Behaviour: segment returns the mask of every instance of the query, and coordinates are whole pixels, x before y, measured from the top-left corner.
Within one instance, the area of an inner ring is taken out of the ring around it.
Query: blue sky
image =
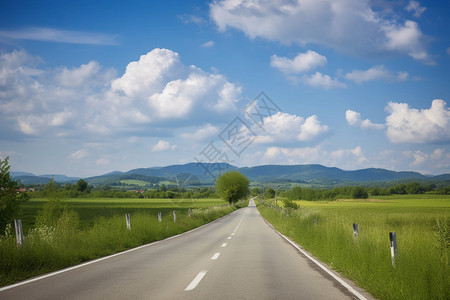
[[[6,1],[0,3],[0,157],[9,156],[13,170],[84,177],[98,175],[111,171],[182,163],[226,161],[238,166],[251,166],[265,164],[304,164],[317,163],[349,170],[373,167],[395,170],[411,170],[429,174],[450,173],[450,87],[450,3],[446,1],[323,0],[183,1]],[[273,110],[265,110],[263,100],[272,105]],[[262,92],[273,101],[258,96]],[[259,123],[252,116],[262,116]]]

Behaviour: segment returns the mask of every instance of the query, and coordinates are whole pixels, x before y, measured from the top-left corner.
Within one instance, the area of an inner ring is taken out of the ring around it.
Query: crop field
[[[379,299],[450,299],[450,292],[448,258],[450,250],[448,225],[450,208],[450,196],[425,195],[409,195],[381,196],[366,200],[343,200],[326,202],[294,201],[301,206],[298,210],[275,208],[272,202],[266,200],[266,205],[258,205],[259,209],[264,218],[274,225],[278,230],[296,242],[330,267],[351,279]],[[393,265],[391,258],[389,232],[396,232],[398,248]],[[359,235],[353,236],[353,223],[358,223]]]
[[[45,199],[33,199],[25,203],[22,207],[24,242],[21,248],[17,246],[13,226],[9,226],[0,236],[0,286],[79,263],[84,261],[111,254],[158,240],[184,232],[212,221],[246,205],[245,201],[233,206],[222,200],[218,199],[74,199],[60,200],[59,204],[65,207],[64,211],[58,212],[48,205],[56,202]],[[36,217],[42,209],[46,214],[46,220],[54,220],[53,223],[35,225]],[[131,214],[131,227],[127,229],[125,214]],[[158,212],[161,212],[162,219],[158,221]],[[176,220],[174,220],[172,211],[176,211]],[[55,215],[57,219],[47,218]],[[191,207],[191,216],[187,213]]]
[[[146,198],[142,199],[136,198],[70,198],[61,200],[67,208],[75,210],[79,215],[81,228],[86,228],[92,226],[97,218],[104,217],[113,217],[111,216],[130,214],[142,212],[157,215],[158,212],[166,213],[173,210],[185,212],[190,208],[205,208],[220,205],[226,205],[229,203],[219,198],[191,199],[150,199]],[[42,198],[35,198],[26,202],[21,206],[22,212],[21,216],[25,233],[34,226],[36,216],[48,199]]]

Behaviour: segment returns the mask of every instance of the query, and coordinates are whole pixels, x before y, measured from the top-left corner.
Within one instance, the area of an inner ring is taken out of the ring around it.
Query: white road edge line
[[[239,210],[233,212],[217,219],[211,222],[210,222],[186,232],[157,241],[144,245],[121,252],[117,253],[107,256],[96,259],[70,267],[60,270],[56,271],[26,280],[11,285],[5,286],[0,288],[0,292],[30,283],[50,277],[63,273],[76,269],[108,259],[124,254],[128,253],[144,248],[161,243],[168,240],[183,236],[200,229],[204,227],[214,223],[233,214],[238,212]]]
[[[192,281],[185,289],[185,291],[189,291],[195,289],[196,287],[200,282],[206,274],[207,272],[207,270],[201,270],[197,275]]]
[[[299,247],[296,243],[292,241],[287,237],[274,228],[271,224],[266,221],[267,224],[271,227],[282,237],[306,257],[314,263],[334,279],[337,281],[351,293],[359,299],[362,300],[369,300],[361,294],[343,280],[338,276],[332,272],[318,261],[310,255],[304,250]]]
[[[218,257],[220,256],[220,253],[215,253],[211,258],[211,260],[215,260],[219,258]]]

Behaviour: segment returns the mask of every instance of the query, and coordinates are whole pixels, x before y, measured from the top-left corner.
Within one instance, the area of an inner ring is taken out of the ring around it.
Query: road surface
[[[0,299],[163,299],[354,299],[348,291],[311,263],[263,221],[256,207],[251,205],[190,233],[146,246],[118,255],[11,288],[0,289]]]

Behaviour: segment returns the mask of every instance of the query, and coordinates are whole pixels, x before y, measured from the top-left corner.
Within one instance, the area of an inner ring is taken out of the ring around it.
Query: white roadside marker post
[[[16,236],[17,246],[20,247],[23,245],[23,238],[22,223],[21,219],[14,219],[15,228]]]
[[[162,221],[162,217],[161,212],[158,212],[158,221],[161,222]]]
[[[389,234],[390,242],[391,256],[392,262],[392,266],[395,267],[395,256],[397,251],[397,247],[396,234],[395,232],[390,232]]]
[[[191,217],[191,208],[188,208],[188,216]]]
[[[358,223],[353,223],[353,236],[356,238],[359,234]]]
[[[126,221],[127,229],[131,230],[130,215],[131,214],[126,214]]]
[[[174,221],[176,224],[176,212],[174,209],[173,214]]]

